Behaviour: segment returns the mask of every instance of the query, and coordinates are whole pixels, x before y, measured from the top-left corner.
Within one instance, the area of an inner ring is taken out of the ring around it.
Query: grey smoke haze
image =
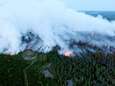
[[[115,21],[111,21],[111,22],[107,20],[102,18],[101,16],[95,17],[86,14],[81,12],[77,12],[72,9],[68,8],[64,3],[63,1],[59,0],[1,0],[0,3],[0,53],[16,54],[17,53],[24,50],[28,47],[39,52],[47,52],[57,45],[60,46],[61,50],[65,50],[69,49],[69,44],[71,39],[77,41],[81,40],[82,41],[88,41],[93,44],[100,46],[107,44],[107,45],[115,47],[114,42],[115,44],[115,40],[110,40],[105,37],[106,36],[112,37],[112,39],[115,35]],[[88,37],[84,34],[86,33],[91,34],[99,34],[103,37]],[[22,41],[22,36],[26,41],[27,42]],[[31,32],[31,34],[30,35],[26,35],[26,34]],[[31,41],[30,43],[28,40],[29,38]],[[33,36],[33,38],[30,37]],[[85,33],[83,34],[80,33]]]

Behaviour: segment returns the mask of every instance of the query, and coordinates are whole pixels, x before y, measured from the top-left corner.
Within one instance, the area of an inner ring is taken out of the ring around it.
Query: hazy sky
[[[115,0],[65,0],[69,6],[78,10],[100,10],[111,11],[115,11]]]

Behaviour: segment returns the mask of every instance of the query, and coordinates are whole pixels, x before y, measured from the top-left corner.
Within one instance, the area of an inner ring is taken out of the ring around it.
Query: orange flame
[[[69,57],[74,56],[73,52],[71,51],[65,51],[64,54],[64,56]]]

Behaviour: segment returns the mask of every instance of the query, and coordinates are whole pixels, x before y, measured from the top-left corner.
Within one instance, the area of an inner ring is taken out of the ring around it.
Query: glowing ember
[[[65,51],[64,54],[64,56],[69,57],[74,56],[74,53],[71,51]]]

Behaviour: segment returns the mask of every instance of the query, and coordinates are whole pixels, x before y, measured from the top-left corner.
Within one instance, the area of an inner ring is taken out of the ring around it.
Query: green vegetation
[[[67,80],[71,80],[73,82],[73,86],[115,86],[115,54],[109,54],[105,55],[104,53],[98,51],[94,53],[88,53],[82,54],[82,57],[77,56],[73,58],[69,57],[70,58],[58,55],[56,51],[54,50],[46,54],[40,53],[32,52],[29,55],[34,59],[30,60],[24,60],[24,57],[30,53],[30,52],[22,52],[16,55],[10,56],[12,55],[7,55],[1,54],[0,57],[0,86],[67,86]],[[50,74],[47,78],[44,73],[44,71],[48,71]]]

